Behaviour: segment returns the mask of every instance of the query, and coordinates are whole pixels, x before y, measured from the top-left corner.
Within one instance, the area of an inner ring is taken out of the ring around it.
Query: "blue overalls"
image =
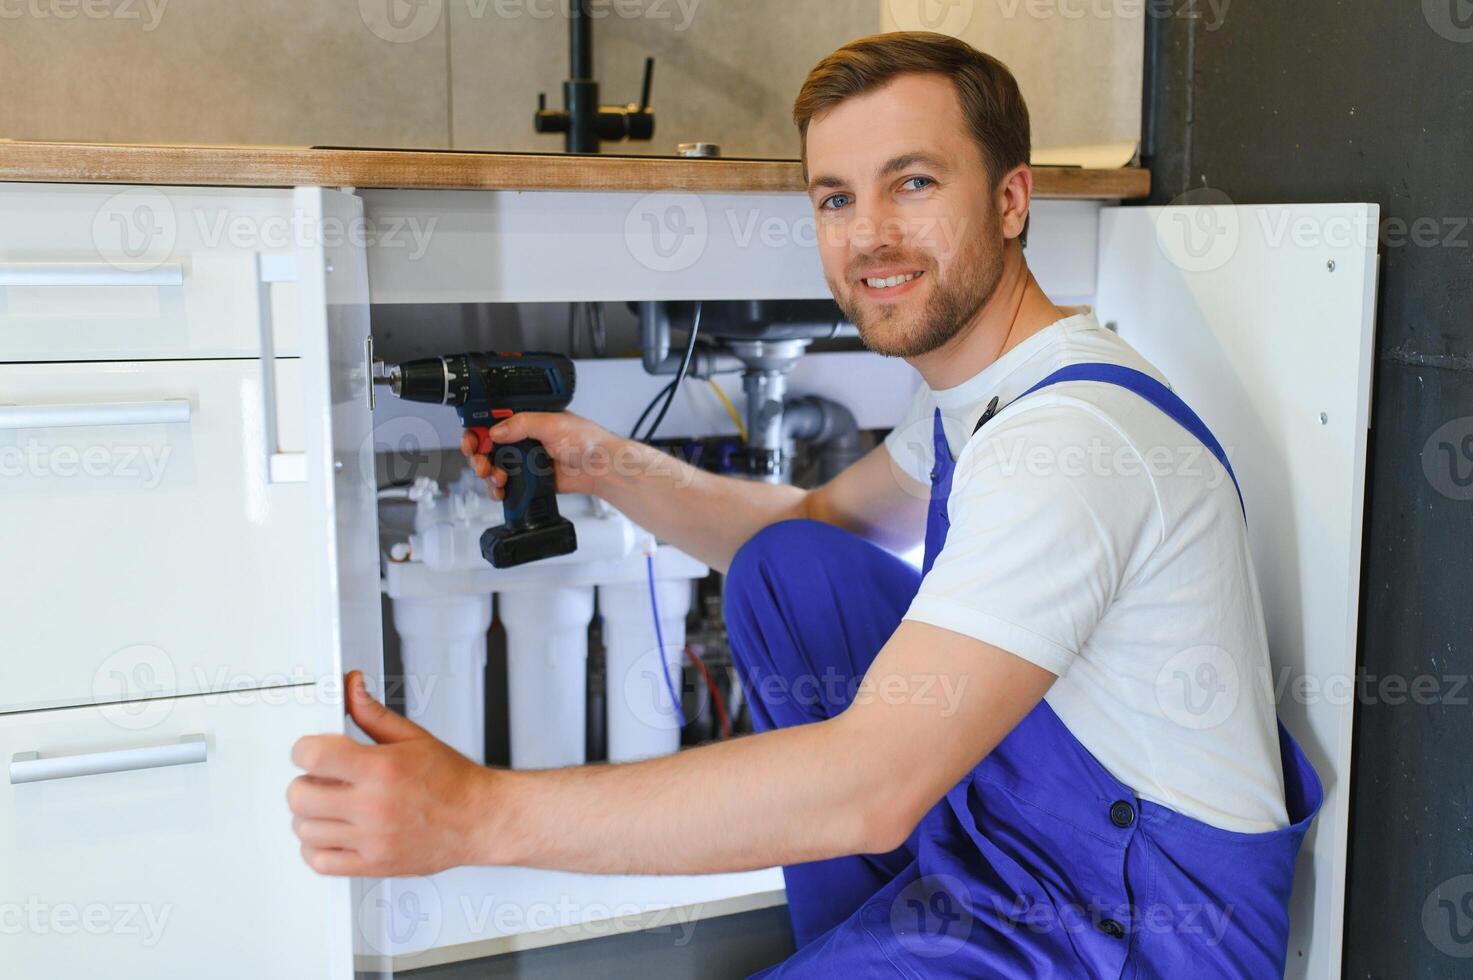
[[[918,978],[1275,978],[1283,976],[1289,930],[1288,907],[1297,850],[1323,799],[1320,781],[1291,735],[1278,726],[1290,827],[1252,835],[1220,829],[1136,796],[1084,749],[1044,700],[923,818],[903,846],[887,854],[850,856],[783,869],[798,952],[757,978]],[[738,551],[726,580],[726,610],[731,643],[759,731],[830,718],[844,709],[876,653],[895,630],[946,539],[953,464],[938,410],[935,423],[935,459],[922,574],[882,549],[831,525],[794,520],[765,527]],[[1120,384],[1146,398],[1198,437],[1233,472],[1215,437],[1175,394],[1149,376],[1115,364],[1071,364],[1024,394],[1070,379]]]

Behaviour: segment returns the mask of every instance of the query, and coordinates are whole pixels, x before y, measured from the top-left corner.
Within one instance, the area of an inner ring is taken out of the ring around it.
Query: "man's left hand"
[[[493,771],[480,766],[373,698],[367,691],[361,672],[353,671],[345,679],[348,714],[378,745],[366,745],[344,735],[312,735],[296,741],[291,760],[306,772],[288,785],[287,798],[305,862],[320,874],[376,877],[430,874],[453,866],[474,863]]]

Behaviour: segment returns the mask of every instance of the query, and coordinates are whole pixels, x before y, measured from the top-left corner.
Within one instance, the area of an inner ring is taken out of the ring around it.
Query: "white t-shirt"
[[[905,616],[984,641],[1059,675],[1045,699],[1079,742],[1138,796],[1224,829],[1254,834],[1287,826],[1275,709],[1271,695],[1265,622],[1238,494],[1227,472],[1193,435],[1141,396],[1111,383],[1061,382],[1009,404],[1065,364],[1089,361],[1126,365],[1166,383],[1166,379],[1116,334],[1102,328],[1088,307],[1032,335],[967,382],[936,392],[922,384],[904,420],[884,442],[897,467],[928,484],[933,460],[933,414],[938,405],[956,466],[948,504],[949,538]],[[994,394],[1001,409],[974,437],[972,430]]]

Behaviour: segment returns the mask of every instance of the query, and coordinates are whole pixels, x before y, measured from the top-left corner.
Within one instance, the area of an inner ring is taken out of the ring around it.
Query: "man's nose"
[[[851,231],[850,242],[854,251],[867,254],[893,249],[904,241],[904,229],[891,205],[882,198],[866,202],[857,210]]]

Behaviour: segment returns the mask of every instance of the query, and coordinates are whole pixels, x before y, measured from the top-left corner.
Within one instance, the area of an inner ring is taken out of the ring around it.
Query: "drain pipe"
[[[858,425],[853,413],[843,404],[816,396],[804,396],[786,400],[783,406],[782,422],[784,439],[796,438],[821,445],[820,464],[820,479],[826,483],[859,459],[861,455]]]
[[[642,301],[639,305],[640,339],[642,361],[645,371],[652,375],[676,375],[683,358],[683,351],[672,351],[670,305],[662,301]],[[697,346],[692,357],[689,376],[700,379],[708,378],[717,373],[740,371],[744,366],[742,361],[726,351],[713,351]]]
[[[787,373],[801,357],[810,343],[807,339],[726,341],[744,367],[743,387],[746,398],[747,437],[743,464],[748,478],[769,483],[786,483],[790,475],[790,463],[786,449],[784,412],[787,390]]]

